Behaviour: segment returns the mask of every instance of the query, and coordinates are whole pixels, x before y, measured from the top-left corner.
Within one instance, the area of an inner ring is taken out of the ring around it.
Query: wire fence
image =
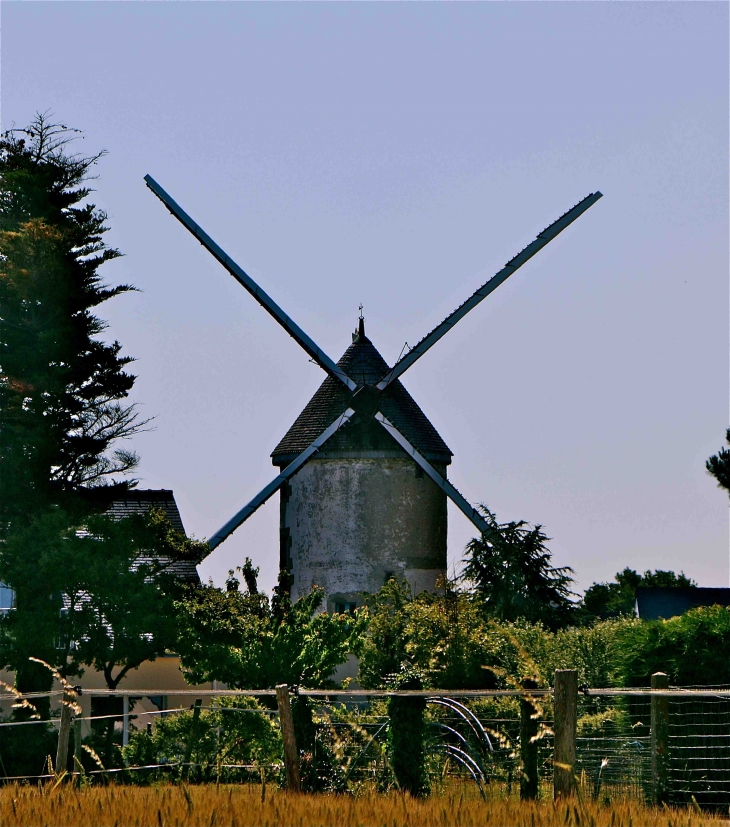
[[[556,723],[553,694],[548,689],[530,691],[502,690],[461,692],[293,690],[292,697],[299,730],[306,734],[299,746],[303,776],[311,788],[354,790],[365,788],[387,789],[394,781],[389,755],[390,721],[387,702],[395,696],[425,699],[424,759],[432,789],[457,779],[476,783],[480,789],[514,797],[520,794],[524,758],[521,737],[525,697],[531,700],[536,737],[539,797],[552,796]],[[284,784],[285,776],[275,690],[156,690],[88,691],[92,698],[121,700],[127,695],[126,714],[118,711],[76,717],[67,769],[90,776],[111,776],[132,784],[168,777],[184,777],[189,780]],[[654,689],[583,689],[577,698],[574,725],[575,760],[572,770],[583,795],[600,801],[627,798],[648,802],[657,799],[656,733],[652,733],[652,704],[667,698],[668,724],[666,803],[675,805],[694,801],[711,809],[730,805],[730,688],[724,687]],[[4,760],[0,736],[1,783],[26,779],[44,780],[59,777],[45,766],[37,774],[20,775]],[[162,696],[197,702],[197,712],[190,706],[168,709],[142,708],[142,700]],[[48,721],[2,721],[0,730],[36,725],[58,727],[59,718]],[[105,739],[115,747],[100,758]],[[123,731],[129,735],[129,743],[122,748]],[[87,732],[81,744],[80,725]],[[0,701],[16,699],[0,695]]]
[[[721,806],[730,804],[730,697],[707,698],[699,700],[690,696],[669,700],[669,750],[670,800],[674,803],[682,803],[694,797],[700,804]]]
[[[452,777],[472,778],[509,796],[519,794],[522,766],[520,735],[521,713],[518,693],[497,699],[485,693],[479,698],[466,699],[465,704],[485,733],[488,745],[476,733],[472,722],[459,709],[428,702],[426,714],[429,730],[426,753],[433,784]],[[582,698],[578,702],[575,774],[585,794],[595,799],[619,797],[647,800],[651,799],[651,737],[648,712],[649,701],[644,701],[647,715],[621,697]],[[374,715],[372,702],[344,720],[338,720],[338,710],[319,702],[316,716],[321,722],[322,740],[326,742],[328,729],[331,741],[342,757],[350,784],[385,783],[389,774],[387,751],[389,720],[384,703]],[[537,760],[540,796],[552,796],[554,737],[551,696],[545,696],[545,702],[537,705]]]

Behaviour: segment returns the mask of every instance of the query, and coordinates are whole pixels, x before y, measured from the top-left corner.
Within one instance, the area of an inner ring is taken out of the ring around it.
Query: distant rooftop
[[[638,616],[647,620],[668,619],[672,617],[679,616],[693,608],[715,605],[730,606],[730,588],[678,587],[636,587],[636,604]]]
[[[133,489],[118,496],[113,500],[106,513],[119,519],[135,514],[146,514],[151,508],[158,508],[162,510],[175,530],[185,534],[183,523],[172,490],[166,489],[153,490],[149,489]],[[195,564],[191,561],[183,561],[170,564],[166,569],[184,581],[194,584],[200,584],[200,578]]]
[[[274,465],[284,465],[291,461],[310,444],[347,409],[350,392],[338,381],[329,376],[324,381],[271,454]],[[380,410],[424,457],[431,462],[449,464],[453,454],[426,416],[401,383],[396,380],[382,395]],[[366,424],[351,422],[334,435],[317,455],[321,457],[364,456],[406,456],[402,449],[378,423],[372,420]],[[361,318],[358,332],[354,334],[352,343],[338,362],[352,380],[360,385],[373,385],[389,371],[389,366],[365,334]]]

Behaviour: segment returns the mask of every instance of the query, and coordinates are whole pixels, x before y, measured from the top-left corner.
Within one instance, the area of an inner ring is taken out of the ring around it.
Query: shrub
[[[730,684],[730,607],[711,606],[697,608],[669,620],[624,622],[618,627],[616,644],[620,666],[618,678],[626,686],[645,686],[650,684],[651,675],[659,670],[670,675],[670,682],[676,685],[707,685]]]
[[[149,732],[141,730],[132,734],[128,745],[123,748],[124,763],[127,767],[155,764],[173,764],[174,772],[198,780],[208,780],[214,777],[223,781],[240,779],[241,771],[230,765],[265,765],[280,762],[282,751],[279,727],[264,708],[252,697],[225,698],[214,700],[212,708],[202,710],[196,728],[193,733],[193,713],[188,711],[166,715],[159,720]],[[187,748],[192,739],[191,761],[197,766],[187,769],[179,766],[184,762]],[[151,771],[146,777],[147,781],[159,778],[166,770]],[[140,773],[134,773],[135,783],[144,780]]]

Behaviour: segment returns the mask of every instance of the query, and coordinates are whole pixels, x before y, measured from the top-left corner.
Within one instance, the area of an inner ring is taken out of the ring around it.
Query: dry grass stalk
[[[17,709],[26,708],[31,710],[33,714],[30,715],[30,719],[39,719],[40,717],[35,706],[31,702],[24,698],[22,693],[18,691],[15,687],[1,680],[0,681],[0,688],[10,693],[15,697],[15,701],[12,705],[12,709]]]
[[[82,711],[81,706],[76,702],[77,694],[76,688],[54,667],[41,659],[33,657],[28,657],[30,661],[38,663],[45,667],[51,672],[53,676],[61,685],[64,691],[64,697],[61,702],[64,705],[69,706],[74,714],[80,715]]]
[[[0,789],[0,823],[5,827],[34,827],[42,825],[61,827],[109,827],[116,824],[128,827],[196,827],[214,824],[219,827],[364,827],[386,825],[390,827],[507,827],[570,827],[702,827],[727,827],[728,821],[694,809],[647,808],[627,799],[608,806],[574,800],[563,802],[524,802],[496,797],[483,801],[473,786],[454,786],[444,795],[415,800],[399,793],[362,795],[358,797],[326,795],[295,795],[280,791],[263,797],[257,785],[224,786],[191,786],[170,784],[148,787],[101,785],[84,789],[48,785],[43,786],[9,785]]]

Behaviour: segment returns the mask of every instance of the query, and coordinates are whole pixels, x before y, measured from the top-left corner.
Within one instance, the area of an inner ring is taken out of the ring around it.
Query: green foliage
[[[424,592],[413,598],[407,583],[391,579],[379,592],[366,598],[365,604],[369,626],[359,648],[360,662],[359,680],[365,688],[383,687],[393,675],[398,674],[403,664],[409,664],[418,669],[429,687],[488,688],[495,685],[495,676],[483,669],[484,663],[490,662],[486,649],[485,622],[477,606],[463,593],[457,592],[450,583],[445,594],[437,595]]]
[[[558,631],[549,645],[549,655],[542,660],[551,680],[555,669],[578,669],[580,683],[596,688],[616,686],[619,679],[620,662],[619,639],[622,630],[634,621],[613,620],[595,624],[589,627],[575,627]]]
[[[122,748],[124,764],[129,767],[156,764],[180,764],[184,762],[188,745],[192,745],[191,762],[200,766],[187,770],[180,768],[180,773],[192,780],[208,780],[233,781],[241,779],[241,771],[224,765],[268,765],[281,762],[282,748],[280,731],[277,723],[254,698],[240,697],[215,699],[211,704],[212,708],[202,710],[196,726],[193,731],[193,713],[189,711],[167,715],[158,720],[150,732],[143,730],[134,731],[127,746]],[[165,776],[158,771],[129,775],[137,783]]]
[[[649,686],[651,674],[660,671],[668,673],[671,684],[688,686],[730,684],[730,607],[712,606],[693,609],[680,616],[666,620],[625,622],[617,628],[617,648],[621,682],[628,686]]]
[[[623,615],[634,616],[636,593],[636,587],[696,587],[696,583],[682,573],[678,575],[671,571],[658,570],[654,571],[647,570],[641,575],[628,567],[617,573],[612,583],[594,583],[586,592],[582,600],[582,606],[587,616],[592,619],[599,618],[604,619]]]
[[[189,591],[184,598],[176,602],[179,633],[177,648],[188,679],[195,684],[216,679],[236,688],[273,688],[276,684],[303,685],[310,688],[332,686],[331,676],[338,665],[344,662],[354,647],[365,625],[365,617],[360,613],[355,617],[317,612],[323,600],[323,590],[316,588],[293,604],[282,590],[272,600],[250,587],[257,573],[247,560],[248,568],[241,569],[247,581],[247,589],[239,591],[239,583],[231,570],[226,592],[211,585]]]
[[[716,455],[711,456],[706,462],[706,469],[717,481],[718,487],[723,488],[730,494],[730,450],[725,448],[721,448]],[[726,441],[730,446],[730,427],[726,432]]]
[[[524,521],[499,524],[494,513],[482,505],[480,509],[491,530],[467,543],[463,578],[473,586],[475,595],[479,596],[485,615],[503,621],[513,621],[520,619],[541,623],[552,629],[566,626],[574,619],[575,607],[571,600],[572,569],[568,567],[552,567],[551,554],[545,543],[549,540],[539,525],[531,527]]]
[[[398,697],[394,696],[389,698],[388,711],[390,722],[388,733],[389,761],[398,785],[401,790],[415,796],[426,796],[430,790],[426,770],[425,741],[426,729],[425,716],[426,702],[424,697]],[[406,665],[391,682],[391,688],[402,690],[419,690],[424,688],[422,679],[417,670]]]
[[[413,598],[406,584],[391,581],[365,601],[369,625],[360,646],[360,681],[365,688],[383,688],[404,663],[419,671],[427,687],[448,689],[479,688],[516,688],[524,678],[535,678],[541,686],[551,685],[555,669],[578,669],[580,683],[595,687],[647,685],[653,672],[666,671],[677,684],[730,684],[730,609],[723,607],[699,608],[667,621],[645,621],[627,617],[551,631],[534,622],[501,623],[484,617],[470,595],[449,587],[442,595],[421,594]]]
[[[479,600],[447,583],[442,594],[422,593],[413,598],[406,582],[400,584],[392,578],[378,593],[367,597],[365,610],[369,624],[358,651],[360,658],[359,680],[366,689],[386,686],[392,675],[398,674],[404,663],[418,670],[427,687],[473,689],[511,686],[510,682],[535,675],[538,668],[535,661],[546,661],[545,650],[551,637],[538,623],[501,624],[484,616]]]
[[[108,687],[113,690],[129,671],[174,649],[178,637],[173,600],[181,593],[181,583],[170,570],[170,566],[183,561],[199,562],[207,551],[207,544],[193,540],[174,530],[162,512],[153,510],[146,515],[134,515],[118,521],[106,516],[93,516],[87,522],[87,535],[75,538],[75,544],[80,547],[75,566],[78,576],[72,584],[66,576],[65,593],[70,604],[66,617],[68,626],[63,637],[64,642],[74,641],[74,646],[69,652],[69,668],[74,669],[78,665],[93,666],[103,672]]]
[[[597,713],[585,714],[579,717],[577,721],[577,736],[581,738],[610,738],[626,734],[630,729],[630,719],[628,711],[624,704],[609,707]]]
[[[6,539],[5,552],[0,559],[0,578],[6,582],[24,584],[20,589],[29,605],[35,606],[35,612],[9,612],[0,621],[0,652],[5,663],[15,670],[21,669],[28,649],[67,676],[81,675],[83,666],[93,666],[103,672],[109,689],[114,689],[127,672],[173,648],[177,640],[173,600],[181,587],[167,568],[175,562],[200,559],[205,546],[174,531],[160,510],[119,520],[94,514],[81,526],[73,524],[69,515],[58,508],[31,521],[27,527],[15,531]],[[62,611],[62,593],[67,601]]]
[[[388,675],[395,674],[407,657],[407,647],[412,638],[412,623],[410,619],[413,609],[413,600],[410,588],[406,582],[400,583],[392,578],[375,594],[365,596],[365,608],[360,611],[367,617],[368,624],[366,633],[359,645],[357,654],[360,658],[359,680],[364,688],[379,688]]]

